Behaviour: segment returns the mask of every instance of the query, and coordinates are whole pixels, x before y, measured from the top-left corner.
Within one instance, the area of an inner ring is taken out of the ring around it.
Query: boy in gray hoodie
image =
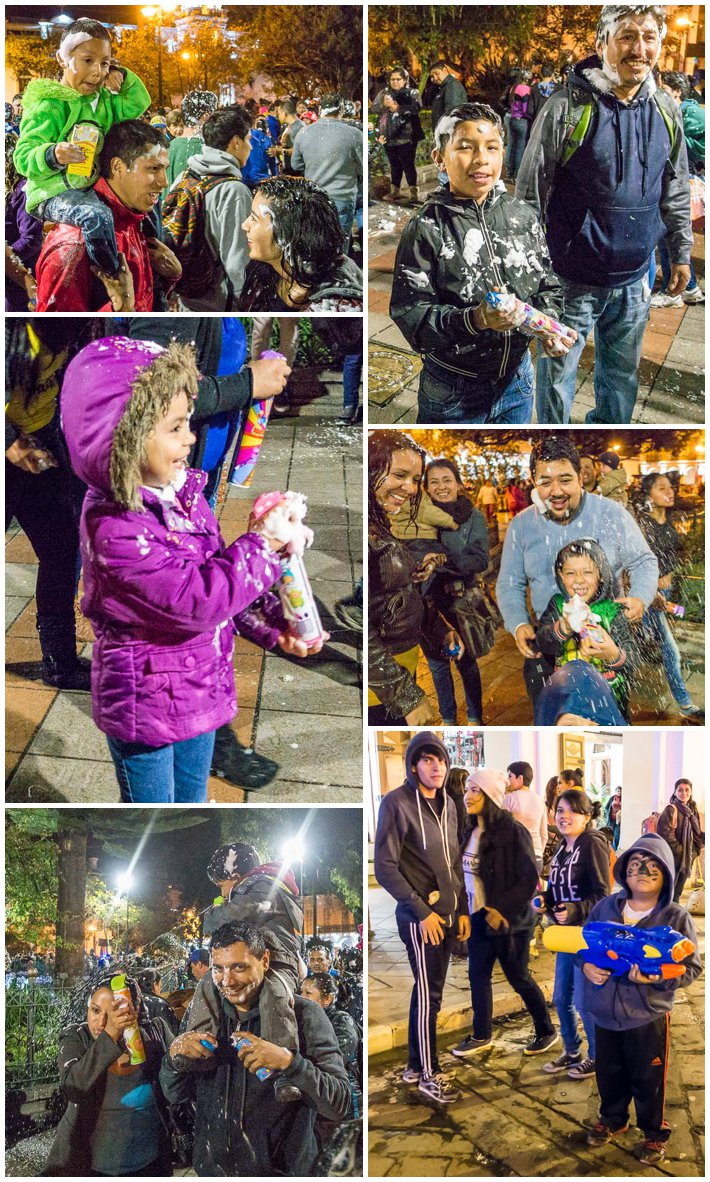
[[[697,935],[691,916],[685,908],[673,902],[674,864],[670,847],[657,833],[640,837],[617,860],[613,873],[622,890],[597,902],[587,920],[651,928],[669,926],[690,939],[696,948],[682,963],[686,973],[670,980],[645,975],[635,966],[624,976],[615,976],[585,960],[585,951],[578,953],[584,976],[584,1003],[594,1020],[596,1033],[596,1076],[600,1099],[599,1119],[592,1123],[586,1142],[592,1147],[601,1147],[628,1128],[630,1100],[635,1100],[636,1121],[644,1136],[635,1153],[643,1165],[654,1165],[664,1161],[671,1129],[664,1116],[669,1040],[670,1015],[678,986],[688,987],[702,971]]]
[[[399,935],[406,948],[415,981],[410,1009],[408,1064],[402,1076],[405,1083],[417,1084],[421,1095],[437,1104],[449,1104],[461,1098],[461,1092],[449,1085],[439,1068],[436,1044],[436,1024],[454,940],[469,938],[470,924],[458,837],[456,810],[444,790],[451,763],[444,742],[432,731],[417,732],[405,751],[406,782],[383,798],[379,811],[374,860],[376,880],[397,900],[396,916]]]

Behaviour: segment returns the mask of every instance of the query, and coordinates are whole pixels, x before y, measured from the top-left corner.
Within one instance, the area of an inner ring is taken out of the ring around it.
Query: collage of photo
[[[5,1047],[6,1177],[705,1178],[705,541],[704,6],[603,4],[231,3],[5,4]]]

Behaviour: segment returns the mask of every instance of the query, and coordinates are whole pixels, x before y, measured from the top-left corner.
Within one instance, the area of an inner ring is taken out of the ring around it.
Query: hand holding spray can
[[[238,1053],[244,1047],[249,1047],[253,1045],[252,1040],[236,1032],[231,1037],[235,1047]],[[264,1067],[259,1067],[255,1073],[257,1078],[262,1082],[270,1078],[274,1073],[271,1069]]]
[[[329,635],[323,629],[318,610],[302,557],[305,548],[312,544],[313,532],[302,523],[306,510],[305,498],[300,494],[292,492],[274,492],[259,495],[254,502],[252,513],[261,531],[284,543],[284,552],[281,557],[282,572],[278,587],[282,608],[292,635],[301,640],[310,648],[328,639]]]
[[[138,1065],[144,1063],[146,1059],[145,1051],[140,1032],[137,1024],[126,1028],[123,1033],[124,1043],[130,1055],[130,1065]],[[123,999],[133,1006],[133,999],[124,974],[120,974],[113,977],[110,983],[111,989],[116,999]]]
[[[544,313],[521,301],[523,318],[518,330],[529,336],[534,336],[543,340],[551,337],[562,344],[566,348],[570,348],[576,339],[571,329]],[[501,311],[509,311],[513,309],[517,298],[513,293],[501,292],[488,292],[485,297],[485,301],[491,308]]]
[[[269,399],[252,403],[248,412],[240,443],[233,460],[227,483],[247,488],[251,483],[274,399]],[[277,351],[267,350],[261,353],[261,359],[277,359],[286,360],[284,356]]]

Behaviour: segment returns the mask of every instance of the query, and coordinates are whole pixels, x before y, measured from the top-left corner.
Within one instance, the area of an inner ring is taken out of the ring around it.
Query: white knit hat
[[[507,789],[507,779],[503,773],[494,769],[477,769],[470,774],[466,783],[466,787],[478,787],[500,808]]]

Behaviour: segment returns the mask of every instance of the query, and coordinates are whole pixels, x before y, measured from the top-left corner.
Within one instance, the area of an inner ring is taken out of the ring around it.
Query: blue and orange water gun
[[[610,922],[591,922],[582,927],[551,925],[543,933],[543,942],[550,951],[571,953],[584,952],[584,960],[617,976],[625,975],[635,964],[643,975],[667,980],[677,978],[685,974],[685,966],[679,963],[696,950],[692,941],[670,926],[643,928]]]

